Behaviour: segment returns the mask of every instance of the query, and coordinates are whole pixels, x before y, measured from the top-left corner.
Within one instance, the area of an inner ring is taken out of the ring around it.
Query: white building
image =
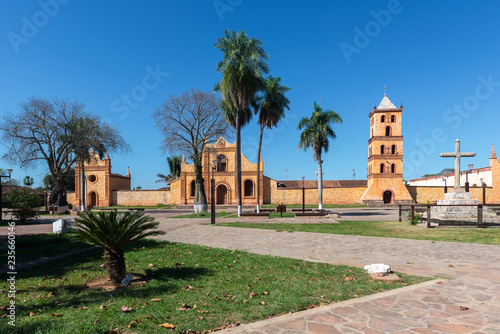
[[[460,176],[460,186],[464,188],[467,178],[471,187],[482,186],[483,182],[487,186],[492,186],[492,171],[491,167],[485,167],[481,168],[474,168],[471,170],[461,171]],[[445,179],[446,181],[446,186],[450,188],[454,187],[455,181],[455,176],[453,172],[448,174],[410,180],[409,182],[410,186],[434,186],[445,187]]]

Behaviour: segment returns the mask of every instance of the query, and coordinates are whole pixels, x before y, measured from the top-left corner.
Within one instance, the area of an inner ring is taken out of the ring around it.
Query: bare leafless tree
[[[178,96],[174,95],[168,96],[166,100],[153,114],[157,126],[161,131],[164,138],[162,146],[165,152],[176,153],[184,153],[194,164],[196,185],[194,203],[196,212],[203,210],[207,211],[207,200],[205,191],[203,173],[203,162],[202,157],[207,148],[207,145],[214,143],[221,136],[225,136],[231,133],[231,128],[225,119],[224,115],[220,109],[220,101],[214,93],[210,92],[203,92],[196,89],[192,89]]]
[[[19,105],[20,109],[18,113],[6,113],[3,117],[0,129],[3,144],[8,147],[8,152],[2,157],[23,168],[36,166],[39,162],[46,162],[52,178],[53,190],[49,201],[51,205],[61,206],[67,204],[65,193],[65,180],[75,162],[87,159],[87,155],[91,148],[97,149],[100,153],[104,150],[111,152],[126,152],[131,148],[121,136],[117,129],[102,121],[98,117],[87,112],[84,104],[73,100],[33,98]]]

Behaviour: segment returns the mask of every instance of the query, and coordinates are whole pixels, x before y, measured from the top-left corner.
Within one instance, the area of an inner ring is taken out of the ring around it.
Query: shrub
[[[411,225],[415,225],[419,223],[420,223],[421,218],[422,218],[420,214],[415,214],[413,218],[409,217],[408,218],[409,221]]]
[[[105,266],[107,270],[110,280],[115,283],[119,283],[126,277],[126,267],[123,246],[146,237],[165,234],[165,232],[157,230],[159,223],[155,221],[153,217],[149,216],[145,216],[143,212],[133,212],[117,213],[116,211],[108,212],[93,212],[88,211],[79,213],[79,217],[75,219],[74,229],[71,230],[82,240],[95,245],[102,246],[104,249]]]
[[[14,217],[18,218],[20,224],[24,224],[28,219],[37,217],[37,213],[35,209],[42,204],[40,202],[40,197],[29,189],[25,188],[19,189],[14,189],[9,192],[7,196],[7,203],[8,207],[12,209]]]

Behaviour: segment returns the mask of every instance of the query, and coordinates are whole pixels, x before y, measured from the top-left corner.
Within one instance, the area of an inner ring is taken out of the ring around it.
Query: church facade
[[[368,141],[367,180],[323,180],[323,204],[346,204],[363,203],[369,205],[380,205],[434,202],[444,197],[444,184],[439,185],[416,182],[406,185],[403,180],[403,141],[402,130],[403,106],[396,107],[385,94],[380,104],[369,113],[370,132]],[[182,205],[193,205],[195,185],[194,165],[182,160],[180,177],[170,182],[166,187],[156,190],[131,190],[131,176],[129,170],[125,176],[111,173],[111,161],[107,155],[103,160],[97,156],[89,163],[85,163],[87,203],[96,206],[123,205],[155,205],[159,204]],[[301,204],[304,193],[306,204],[318,204],[318,185],[316,180],[277,180],[263,175],[264,165],[260,158],[260,172],[257,176],[257,163],[250,162],[242,153],[241,157],[242,183],[242,200],[244,205],[253,205],[257,204],[256,187],[257,179],[260,183],[260,204]],[[237,192],[235,163],[236,159],[236,143],[230,143],[221,137],[213,144],[208,146],[203,156],[203,175],[208,203],[215,201],[216,205],[236,205],[238,196]],[[488,185],[474,184],[471,188],[471,197],[480,200],[485,196],[489,203],[500,203],[500,163],[493,149],[490,159]],[[80,170],[78,164],[76,168],[76,193],[68,193],[68,202],[74,205],[80,205]],[[215,196],[212,198],[210,189],[212,174],[215,181]],[[220,163],[213,167],[213,161],[217,157]]]

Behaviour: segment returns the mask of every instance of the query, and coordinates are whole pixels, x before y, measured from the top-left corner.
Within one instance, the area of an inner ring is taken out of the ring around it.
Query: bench
[[[302,209],[292,209],[292,212],[301,212],[304,210]],[[312,209],[307,209],[307,208],[303,211],[307,212],[311,212],[314,210]]]
[[[327,217],[328,213],[326,212],[311,212],[301,213],[298,212],[294,214],[296,215],[294,216],[299,217]]]
[[[240,217],[265,217],[269,218],[269,213],[242,213],[241,212]]]
[[[144,211],[144,208],[127,208],[127,210],[132,211]]]
[[[115,208],[105,208],[101,209],[98,209],[98,211],[117,211],[117,209]]]
[[[275,212],[275,209],[262,209],[261,207],[260,212]],[[256,212],[257,212],[256,208],[255,211]]]

